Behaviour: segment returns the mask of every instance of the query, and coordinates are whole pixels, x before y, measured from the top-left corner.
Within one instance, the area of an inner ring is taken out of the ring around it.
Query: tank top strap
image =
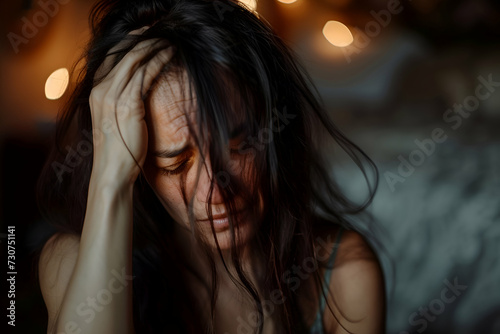
[[[324,283],[323,288],[323,293],[319,293],[319,308],[314,322],[309,333],[314,334],[323,334],[322,314],[324,311],[326,305],[325,296],[328,295],[331,272],[333,269],[336,255],[344,228],[341,226],[338,231],[336,239],[334,244],[332,248],[332,252],[329,258],[327,267],[325,271]]]
[[[331,272],[333,269],[338,248],[339,248],[340,242],[344,228],[341,226],[338,231],[337,236],[335,242],[333,246],[332,253],[330,256],[327,267],[325,271],[325,287],[329,286],[330,276],[331,278]]]

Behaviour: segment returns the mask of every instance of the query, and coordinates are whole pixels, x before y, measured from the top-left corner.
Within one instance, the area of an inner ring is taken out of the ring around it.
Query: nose
[[[214,176],[213,175],[211,164],[207,157],[205,164],[202,163],[198,184],[196,190],[196,197],[199,202],[203,203],[207,203],[208,196],[210,192],[211,180]],[[220,191],[220,187],[214,178],[213,187],[211,200],[211,204],[223,204],[223,199]]]

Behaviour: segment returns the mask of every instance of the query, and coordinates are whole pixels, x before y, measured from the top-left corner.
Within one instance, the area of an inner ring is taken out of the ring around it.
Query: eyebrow
[[[184,146],[184,147],[177,149],[171,150],[173,149],[167,149],[159,151],[155,151],[153,154],[157,157],[162,158],[174,158],[184,153],[190,149],[192,149],[192,145],[189,143]],[[235,129],[231,131],[230,136],[230,138],[235,138],[242,134],[246,128],[246,124],[242,123],[243,124],[238,125]]]
[[[165,158],[174,158],[184,153],[193,147],[192,146],[189,142],[188,144],[187,144],[183,147],[179,149],[168,149],[160,151],[155,151],[154,154],[156,157]]]

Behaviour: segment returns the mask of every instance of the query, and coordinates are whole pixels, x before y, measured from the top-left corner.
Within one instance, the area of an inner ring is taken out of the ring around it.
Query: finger
[[[143,69],[144,73],[142,81],[142,85],[141,98],[146,95],[147,91],[150,89],[153,82],[158,76],[162,70],[170,61],[173,57],[176,51],[176,47],[171,46],[166,49],[160,51],[147,63]]]
[[[143,26],[143,27],[133,30],[128,33],[130,35],[140,35],[150,28],[150,26]]]
[[[94,82],[96,79],[100,79],[101,76],[110,71],[111,67],[115,60],[116,56],[115,52],[125,47],[126,43],[130,41],[126,38],[122,40],[109,50],[102,64],[101,64],[96,72]],[[128,33],[128,35],[140,35],[150,28],[150,26],[145,26],[138,29],[133,30]]]
[[[134,73],[138,68],[141,61],[146,55],[146,54],[152,50],[152,45],[158,41],[156,40],[147,40],[139,43],[121,59],[119,63],[114,67],[106,77],[105,81],[110,81],[110,91],[121,93],[122,91],[131,79],[133,75],[130,74]]]
[[[126,77],[131,71],[137,69],[141,61],[146,55],[146,54],[152,50],[152,45],[158,41],[156,40],[148,39],[139,43],[123,57],[109,73],[108,77],[115,82],[113,75],[122,79]]]
[[[164,67],[172,58],[175,52],[175,47],[170,46],[166,49],[159,51],[149,62],[137,69],[129,81],[127,85],[120,94],[126,105],[122,110],[123,115],[119,115],[124,117],[130,112],[142,114],[143,97],[149,89],[150,89],[154,79],[158,76]]]

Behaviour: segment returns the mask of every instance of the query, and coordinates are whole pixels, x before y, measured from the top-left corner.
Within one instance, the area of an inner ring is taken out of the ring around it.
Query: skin
[[[186,73],[182,71],[183,79],[178,75],[169,75],[153,89],[147,103],[146,122],[148,126],[148,153],[144,167],[148,181],[167,210],[177,223],[176,233],[185,254],[192,254],[188,259],[200,273],[207,273],[208,269],[195,242],[190,236],[191,228],[183,200],[181,186],[181,175],[185,176],[187,198],[193,198],[193,206],[196,219],[207,219],[207,198],[212,174],[208,153],[205,162],[196,146],[188,127],[188,118],[193,125],[197,136],[196,109],[196,97],[188,98],[188,90]],[[342,241],[337,253],[335,268],[330,279],[330,290],[339,292],[328,296],[328,301],[335,313],[336,317],[326,307],[324,316],[326,333],[342,334],[347,332],[342,326],[350,331],[360,333],[381,333],[384,326],[384,314],[385,304],[382,272],[375,254],[360,234],[353,231],[345,231]],[[249,298],[240,291],[228,277],[217,256],[215,256],[220,282],[220,288],[215,308],[217,333],[237,332],[239,325],[238,318],[254,311],[254,306]],[[302,288],[298,293],[302,303],[301,308],[307,323],[312,324],[316,315],[319,295],[309,295]],[[262,259],[252,259],[250,248],[243,252],[242,263],[253,282],[258,282]],[[246,246],[260,226],[245,221],[239,231],[237,245]],[[219,188],[215,186],[211,203],[214,216],[226,212]],[[198,291],[199,302],[209,307],[210,294],[195,280],[187,278],[193,290]],[[163,158],[154,153],[179,149],[190,143],[194,147],[185,155],[169,158]],[[234,162],[232,168],[244,175],[249,175],[244,157],[240,155],[230,157]],[[216,232],[220,247],[224,252],[230,249],[230,235],[228,230]],[[211,246],[215,249],[212,233],[207,223],[198,223],[197,227]],[[264,326],[264,333],[280,332],[271,313],[266,319]],[[324,239],[334,240],[337,233],[336,229],[319,235]],[[229,142],[230,150],[237,150],[242,139],[236,138]],[[171,174],[183,161],[189,161],[180,174]],[[325,244],[321,245],[322,251],[331,253],[334,243],[329,241],[325,248]],[[303,286],[313,284],[311,275],[302,281]],[[244,202],[237,200],[240,205],[244,208]],[[319,275],[324,276],[322,268]],[[331,238],[324,237],[329,233]]]
[[[148,51],[152,41],[146,41],[133,49],[93,89],[89,100],[93,128],[99,128],[106,123],[111,124],[94,150],[94,162],[90,181],[86,214],[81,237],[57,234],[47,242],[42,251],[39,263],[40,286],[48,311],[49,319],[48,333],[74,332],[87,333],[134,333],[132,318],[132,284],[126,284],[120,292],[113,294],[113,300],[98,311],[92,319],[74,312],[99,291],[116,287],[116,272],[121,273],[126,282],[132,279],[132,196],[134,183],[143,166],[148,181],[168,211],[176,221],[176,232],[184,254],[191,254],[190,260],[203,271],[204,265],[192,240],[178,174],[165,174],[163,169],[171,170],[178,167],[179,158],[158,158],[155,152],[178,148],[193,140],[186,126],[188,118],[194,122],[193,100],[182,100],[180,78],[171,77],[157,85],[152,91],[145,107],[141,98],[151,86],[154,79],[174,55],[172,47],[160,53],[142,68],[138,68],[139,61]],[[336,295],[328,300],[338,305],[334,310],[340,322],[352,332],[378,334],[383,332],[385,312],[384,280],[379,264],[371,249],[359,234],[350,230],[344,234],[332,274],[330,288]],[[255,309],[241,295],[238,288],[221,274],[221,286],[216,307],[216,333],[237,332],[238,317],[246,318]],[[189,153],[189,167],[185,171],[187,197],[192,199],[196,219],[207,218],[206,196],[212,175],[209,157],[204,161],[196,148]],[[239,231],[238,246],[245,246],[258,229],[258,225],[247,222]],[[301,306],[306,317],[311,323],[318,305],[316,297],[300,296],[304,301]],[[327,308],[325,312],[325,327],[328,333],[346,333]],[[258,258],[253,262],[247,249],[243,254],[242,265],[248,269],[253,282],[259,281],[253,274],[258,272]],[[214,215],[226,212],[217,187],[214,192],[212,206]],[[200,305],[208,305],[209,296],[197,283],[187,278],[187,284],[200,291]],[[228,231],[218,231],[216,237],[224,251],[229,247]],[[213,235],[204,222],[197,226],[210,244]],[[241,175],[250,175],[243,166],[244,157],[235,157],[234,167],[242,169]],[[275,333],[274,321],[269,317],[265,322],[264,333]],[[102,74],[112,61],[109,56],[102,65]],[[219,265],[217,273],[225,273]],[[246,206],[237,198],[237,205]],[[230,146],[239,144],[237,139]],[[131,73],[133,79],[126,81]],[[131,33],[141,33],[143,29]],[[311,282],[307,279],[301,283]]]
[[[102,129],[102,139],[94,138],[94,159],[89,186],[87,206],[82,232],[79,240],[65,236],[56,235],[47,242],[40,257],[40,283],[49,314],[48,333],[70,332],[91,333],[133,333],[132,314],[132,284],[127,283],[132,279],[132,234],[133,228],[132,211],[133,187],[147,154],[147,128],[142,97],[152,84],[153,80],[174,55],[174,49],[167,48],[141,67],[137,65],[152,47],[153,41],[144,41],[133,48],[103,79],[96,82],[89,99],[93,129]],[[113,295],[113,301],[103,307],[99,304],[93,316],[81,315],[88,310],[84,303],[101,291],[116,291],[117,275],[122,278],[122,289]],[[96,74],[106,73],[113,59],[108,56]],[[62,261],[61,257],[65,259],[73,257],[74,261]],[[130,33],[141,33],[145,28]],[[53,253],[66,255],[57,257]],[[61,281],[67,284],[60,286]]]
[[[148,152],[144,168],[146,177],[148,181],[171,216],[178,224],[178,232],[191,230],[187,209],[183,199],[181,183],[184,177],[186,195],[187,199],[192,199],[196,226],[202,234],[205,240],[215,249],[216,245],[208,220],[208,206],[212,205],[213,218],[227,216],[227,211],[218,184],[214,183],[211,203],[207,202],[213,174],[208,151],[202,156],[188,127],[188,117],[195,130],[195,135],[199,135],[196,120],[196,97],[189,98],[189,90],[186,72],[171,74],[161,80],[150,93],[147,103],[146,121],[148,126]],[[242,198],[236,198],[237,207],[236,211],[241,212],[241,225],[237,234],[237,245],[241,246],[246,245],[256,231],[259,225],[249,223],[249,208],[244,202]],[[233,138],[229,143],[229,149],[234,152],[231,157],[232,163],[230,167],[241,175],[247,175],[251,166],[243,155],[237,153],[241,139]],[[231,246],[231,235],[229,229],[216,229],[216,236],[221,250],[229,250]],[[179,151],[185,147],[189,147],[177,156],[165,157],[165,152]]]

